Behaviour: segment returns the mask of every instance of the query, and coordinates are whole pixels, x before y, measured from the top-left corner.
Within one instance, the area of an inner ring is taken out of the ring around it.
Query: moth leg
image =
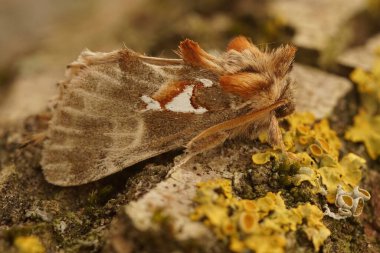
[[[281,152],[286,155],[288,159],[293,159],[291,160],[299,161],[299,158],[294,155],[294,153],[290,152],[287,151],[283,142],[282,135],[277,118],[273,115],[272,115],[269,126],[268,133],[268,140],[271,145],[275,148],[280,148]]]
[[[194,140],[194,139],[189,142],[186,146],[186,152],[190,155],[195,155],[203,152],[213,148],[223,143],[229,136],[229,134],[223,131],[221,132],[217,132],[211,135],[198,139]]]
[[[245,126],[249,125],[262,119],[267,116],[270,112],[287,103],[287,100],[280,100],[269,106],[262,109],[256,111],[252,111],[246,114],[230,120],[220,123],[205,130],[192,139],[187,146],[191,146],[193,142],[194,143],[206,137],[211,136],[218,133],[225,132]]]
[[[275,148],[279,148],[283,151],[281,152],[286,152],[282,137],[281,129],[280,129],[278,121],[274,114],[273,116],[272,114],[270,121],[268,131],[268,141],[271,146]]]
[[[229,134],[225,132],[218,132],[211,135],[207,136],[204,138],[198,139],[195,141],[190,141],[186,146],[186,151],[183,158],[181,158],[181,160],[175,164],[173,168],[171,168],[166,177],[171,177],[175,171],[181,167],[198,154],[211,149],[223,143],[229,136]]]
[[[183,41],[182,41],[179,46],[179,50],[178,54],[180,55],[184,62],[192,66],[204,68],[212,71],[216,73],[223,73],[223,69],[218,63],[219,60],[215,57],[209,54],[202,49],[199,45],[199,44],[191,40],[187,39]]]
[[[171,170],[168,174],[168,176],[171,176],[175,170],[187,162],[193,157],[198,154],[202,152],[210,149],[219,145],[225,141],[231,134],[228,134],[239,127],[245,126],[257,121],[268,115],[272,111],[288,102],[285,100],[280,100],[269,106],[265,108],[245,114],[234,119],[223,122],[209,128],[205,130],[192,139],[186,146],[187,149],[185,157],[176,165]],[[280,133],[280,131],[277,120],[273,123],[274,133]],[[278,139],[278,136],[275,140],[276,141],[282,142],[282,138]]]

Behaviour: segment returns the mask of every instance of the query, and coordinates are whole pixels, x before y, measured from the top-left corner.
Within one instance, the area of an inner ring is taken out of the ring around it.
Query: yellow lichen
[[[331,233],[329,229],[322,223],[323,214],[317,206],[309,204],[299,206],[296,211],[307,221],[306,225],[303,225],[303,230],[306,234],[309,240],[312,240],[315,250],[318,251],[320,247],[326,239]]]
[[[237,252],[253,251],[257,253],[266,252],[284,252],[287,243],[286,233],[302,229],[314,246],[316,252],[331,233],[322,222],[324,214],[318,207],[309,203],[299,205],[295,208],[287,208],[280,193],[267,192],[266,196],[255,200],[239,199],[233,196],[231,185],[231,181],[223,179],[201,183],[194,200],[197,205],[191,219],[202,221],[211,228],[218,238],[229,242],[230,251]],[[296,186],[306,181],[310,183],[312,194],[320,193],[326,196],[329,203],[334,203],[338,185],[340,185],[346,189],[352,189],[360,183],[362,174],[361,169],[366,161],[355,154],[349,154],[340,159],[339,155],[341,143],[335,132],[331,129],[327,120],[316,121],[312,114],[294,114],[286,119],[288,124],[281,130],[287,153],[269,148],[262,152],[253,154],[252,161],[255,167],[273,165],[285,172],[297,170],[287,181]],[[362,211],[362,203],[358,203],[357,214]],[[265,141],[267,136],[261,135],[260,140]],[[364,196],[370,195],[364,192]]]
[[[369,155],[373,160],[380,156],[380,115],[373,116],[368,114],[365,110],[361,109],[354,119],[354,126],[349,129],[345,134],[345,138],[354,142],[363,142]]]
[[[311,154],[315,157],[319,157],[322,156],[323,152],[322,148],[318,145],[316,144],[312,144],[309,146],[309,150]]]
[[[364,200],[362,198],[358,198],[357,201],[356,207],[354,213],[353,211],[353,216],[355,217],[360,216],[360,215],[362,212],[364,208]]]
[[[299,168],[298,172],[291,180],[295,186],[299,186],[302,182],[307,181],[313,186],[312,193],[325,193],[325,187],[328,193],[327,198],[329,203],[334,203],[334,198],[337,186],[341,185],[348,189],[351,189],[360,183],[361,177],[361,169],[365,163],[365,160],[353,154],[348,154],[339,161],[339,153],[341,146],[341,142],[334,131],[331,129],[327,120],[315,121],[311,114],[300,114],[296,113],[286,119],[289,124],[287,131],[283,130],[283,135],[293,139],[298,139],[298,144],[290,148],[291,155],[287,155],[275,150],[269,149],[261,153],[257,153],[252,156],[253,163],[257,165],[267,164],[273,158],[279,164],[284,164],[285,161]],[[373,137],[377,136],[369,130],[357,132],[362,135],[369,134]],[[379,137],[380,139],[380,120],[378,126]],[[375,152],[380,152],[380,147]]]
[[[322,138],[316,138],[316,143],[318,143],[321,148],[327,153],[330,153],[331,151],[330,147],[327,141],[326,141]]]
[[[258,217],[251,212],[243,212],[240,214],[239,221],[239,225],[242,232],[247,233],[252,233],[256,227],[258,222]]]
[[[328,122],[325,118],[319,122],[315,122],[315,119],[313,115],[309,113],[296,113],[286,118],[286,120],[289,124],[289,129],[283,133],[283,138],[288,140],[289,143],[294,143],[294,140],[297,140],[298,145],[294,145],[286,149],[292,152],[303,152],[307,151],[308,146],[311,146],[311,154],[315,151],[314,155],[318,156],[322,155],[323,150],[324,151],[338,160],[339,152],[340,147],[341,149],[341,143],[335,132],[330,127]],[[314,146],[318,144],[318,147]]]
[[[254,200],[242,200],[237,198],[232,195],[231,182],[228,180],[217,180],[215,181],[210,181],[199,184],[196,196],[194,200],[197,204],[191,219],[202,221],[211,228],[218,237],[222,239],[228,239],[230,250],[234,252],[244,252],[251,249],[257,253],[276,252],[280,253],[284,252],[286,244],[286,233],[290,231],[295,231],[298,229],[302,229],[313,243],[315,249],[317,252],[326,238],[330,235],[330,231],[325,227],[321,221],[323,217],[322,211],[316,206],[307,203],[291,209],[287,208],[282,198],[280,193],[275,194],[270,192],[264,197]]]
[[[253,212],[256,211],[257,207],[255,201],[251,200],[242,200],[241,203],[245,211],[249,212]]]
[[[342,185],[345,189],[349,189],[351,190],[360,183],[362,175],[361,168],[365,165],[366,161],[362,158],[354,154],[350,153],[344,156],[340,162],[337,162],[329,157],[325,157],[321,162],[321,168],[318,170],[322,178],[322,183],[326,186],[328,194],[327,199],[329,203],[334,203],[335,199],[336,191],[338,185]]]
[[[350,77],[357,85],[361,100],[361,106],[358,113],[354,119],[354,125],[346,132],[345,137],[347,139],[354,142],[363,142],[370,157],[375,160],[380,156],[380,114],[378,109],[380,106],[380,54],[379,52],[371,71],[368,72],[361,69],[357,69],[352,72]]]
[[[268,151],[266,152],[260,153],[256,153],[252,155],[252,159],[253,163],[257,164],[258,165],[262,165],[267,163],[273,158],[277,159],[278,157],[278,155],[274,152]]]
[[[329,125],[328,120],[324,119],[314,125],[315,137],[316,138],[314,138],[316,142],[320,142],[321,140],[325,142],[325,145],[329,147],[329,154],[333,156],[337,160],[339,156],[339,151],[342,145],[335,131],[332,130]]]
[[[15,239],[14,244],[16,247],[19,253],[45,253],[45,249],[38,237],[33,235],[31,236],[20,236]]]
[[[298,138],[298,142],[302,145],[306,145],[310,143],[311,139],[309,137],[305,136],[301,136]]]
[[[287,118],[287,120],[290,125],[292,129],[295,129],[301,125],[310,125],[314,123],[315,122],[315,118],[313,114],[311,113],[307,113],[299,113],[293,114]]]
[[[311,185],[314,186],[314,189],[319,190],[320,186],[319,180],[319,176],[314,169],[313,169],[309,167],[301,167],[296,175],[292,178],[292,182],[293,182],[295,186],[299,186],[302,182],[306,181],[310,182]],[[317,193],[318,191],[314,192]]]
[[[310,132],[310,126],[302,124],[303,125],[297,125],[296,128],[298,133],[304,135],[308,135]]]

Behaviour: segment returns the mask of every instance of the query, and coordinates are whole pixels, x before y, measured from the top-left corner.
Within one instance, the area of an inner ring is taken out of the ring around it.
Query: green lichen
[[[281,196],[281,193],[276,193],[269,192],[263,197],[255,200],[239,199],[232,194],[232,190],[231,181],[223,179],[200,183],[194,200],[197,205],[192,216],[192,220],[202,221],[211,228],[218,238],[228,240],[230,250],[234,252],[245,252],[250,249],[257,253],[274,252],[280,253],[285,251],[286,243],[286,233],[290,231],[303,230],[309,240],[313,243],[315,251],[318,251],[322,244],[331,233],[322,223],[323,213],[318,207],[309,203],[299,205],[295,208],[287,208]]]
[[[374,65],[370,71],[365,71],[359,68],[352,72],[350,77],[357,85],[361,100],[361,106],[358,113],[354,119],[354,125],[346,131],[345,138],[348,140],[355,142],[363,142],[370,157],[370,158],[374,160],[380,156],[380,113],[378,108],[380,107],[380,48],[377,53],[377,57]]]

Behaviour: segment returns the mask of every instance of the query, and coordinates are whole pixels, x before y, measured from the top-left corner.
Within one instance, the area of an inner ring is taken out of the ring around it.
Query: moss
[[[95,189],[89,193],[87,201],[90,206],[101,205],[108,201],[108,200],[112,194],[115,190],[112,185],[107,185],[99,189]]]

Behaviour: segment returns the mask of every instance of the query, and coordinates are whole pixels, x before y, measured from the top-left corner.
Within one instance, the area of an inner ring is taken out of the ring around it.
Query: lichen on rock
[[[284,252],[288,244],[287,237],[288,233],[294,231],[302,231],[312,243],[315,251],[319,250],[331,233],[321,220],[325,215],[335,217],[332,211],[323,213],[321,207],[324,203],[337,204],[336,199],[340,196],[336,190],[343,189],[356,192],[362,178],[362,170],[366,163],[364,159],[352,153],[340,156],[342,144],[335,131],[330,128],[328,120],[324,119],[317,121],[311,113],[296,113],[286,119],[281,129],[287,152],[282,152],[268,147],[260,152],[252,155],[253,169],[268,169],[268,165],[278,171],[285,171],[287,185],[293,188],[300,188],[305,182],[309,182],[310,193],[315,196],[321,193],[323,201],[315,197],[308,200],[296,201],[289,204],[282,195],[281,188],[276,194],[269,190],[264,197],[253,199],[240,199],[233,194],[231,181],[227,179],[216,179],[199,183],[194,200],[196,206],[190,218],[196,221],[201,221],[211,229],[218,239],[228,243],[230,250],[234,252],[243,252],[250,250],[257,252]],[[351,206],[344,210],[356,212],[356,216],[360,215],[364,202],[362,201],[358,211]],[[265,143],[268,137],[262,134],[259,138],[261,142]],[[285,189],[284,196],[290,194]],[[370,195],[366,190],[361,190]]]
[[[377,51],[377,57],[371,71],[366,71],[359,68],[355,69],[351,74],[351,79],[357,84],[360,97],[361,106],[358,113],[354,119],[354,125],[346,131],[345,138],[348,140],[355,142],[363,142],[370,157],[370,158],[374,160],[380,156],[380,115],[378,111],[380,104],[380,47]]]
[[[276,194],[269,191],[264,197],[254,200],[240,199],[232,194],[231,180],[221,179],[203,182],[198,184],[198,189],[194,201],[197,205],[191,217],[194,220],[202,221],[209,226],[218,238],[228,240],[230,250],[234,252],[244,252],[247,250],[253,250],[257,253],[274,252],[284,252],[286,245],[286,233],[290,231],[303,230],[306,234],[308,239],[313,243],[315,251],[317,252],[330,233],[329,229],[322,223],[323,213],[318,207],[309,203],[299,205],[295,208],[287,208],[280,192]]]
[[[365,160],[362,158],[352,153],[349,153],[340,160],[340,162],[336,162],[328,157],[321,161],[321,166],[318,170],[322,178],[322,183],[326,186],[328,194],[326,196],[329,203],[334,203],[336,195],[336,190],[338,185],[342,185],[346,190],[351,190],[360,183],[362,177],[362,173],[361,169],[365,164]]]
[[[334,203],[337,186],[341,185],[348,190],[351,190],[360,183],[362,176],[362,169],[366,163],[364,159],[354,154],[350,153],[339,159],[339,152],[342,145],[340,140],[335,132],[331,129],[327,120],[323,119],[317,123],[311,113],[297,113],[287,118],[286,121],[289,125],[287,129],[282,128],[284,140],[286,148],[289,153],[285,154],[269,149],[261,153],[257,153],[252,156],[253,163],[259,165],[267,163],[272,158],[283,165],[296,167],[297,173],[290,179],[295,186],[299,186],[302,182],[307,181],[313,186],[313,194],[320,193],[326,196],[329,203]]]

